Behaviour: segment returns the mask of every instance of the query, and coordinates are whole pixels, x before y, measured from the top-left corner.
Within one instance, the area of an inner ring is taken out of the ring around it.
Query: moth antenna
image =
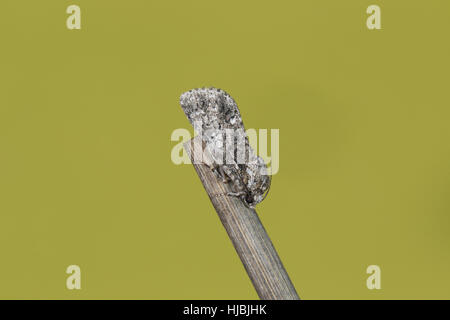
[[[264,195],[262,201],[261,199],[261,203],[267,196],[269,192],[271,186],[272,176],[273,175],[269,175],[269,187],[266,191]]]

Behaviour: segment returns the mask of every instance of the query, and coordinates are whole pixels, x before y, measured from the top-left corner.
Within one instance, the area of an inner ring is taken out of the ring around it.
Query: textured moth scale
[[[233,192],[229,195],[238,196],[248,206],[252,208],[263,200],[267,194],[270,187],[271,180],[264,160],[256,155],[249,143],[238,107],[233,98],[221,89],[211,88],[192,89],[182,94],[180,98],[180,104],[189,121],[202,138],[210,152],[214,163],[212,169],[226,182],[230,182]]]

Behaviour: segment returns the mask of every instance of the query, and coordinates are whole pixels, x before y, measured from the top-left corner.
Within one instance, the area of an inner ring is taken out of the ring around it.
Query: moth
[[[231,96],[221,89],[213,88],[201,88],[188,91],[181,95],[180,102],[183,111],[194,128],[201,136],[212,157],[213,162],[209,167],[226,183],[231,183],[231,192],[227,195],[239,197],[247,207],[252,208],[265,199],[270,188],[272,178],[268,174],[267,166],[262,158],[256,155],[249,142],[237,104]]]

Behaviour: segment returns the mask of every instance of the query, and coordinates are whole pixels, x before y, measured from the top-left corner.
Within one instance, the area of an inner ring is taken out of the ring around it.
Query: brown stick
[[[229,184],[223,183],[213,172],[208,165],[212,160],[203,149],[202,139],[199,136],[185,143],[184,146],[208,195],[238,254],[260,298],[264,300],[298,300],[299,297],[278,255],[255,210],[247,208],[239,198],[227,195],[231,190]]]

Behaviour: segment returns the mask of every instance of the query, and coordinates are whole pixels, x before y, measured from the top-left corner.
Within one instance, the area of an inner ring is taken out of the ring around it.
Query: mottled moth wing
[[[214,88],[202,88],[191,90],[183,94],[180,99],[181,106],[184,112],[197,133],[201,134],[204,141],[218,164],[222,164],[233,165],[237,164],[234,147],[238,144],[234,140],[231,146],[227,143],[226,132],[233,132],[235,136],[240,130],[242,132],[241,137],[233,136],[232,139],[245,138],[241,140],[245,148],[248,144],[248,140],[245,134],[245,130],[239,110],[235,102],[232,97],[222,90]]]
[[[191,90],[182,94],[180,98],[181,107],[197,133],[201,135],[214,161],[229,179],[233,181],[234,189],[246,204],[252,207],[263,200],[270,186],[270,178],[267,174],[267,168],[262,158],[258,157],[250,146],[238,107],[234,99],[223,90],[214,88],[203,88]]]

